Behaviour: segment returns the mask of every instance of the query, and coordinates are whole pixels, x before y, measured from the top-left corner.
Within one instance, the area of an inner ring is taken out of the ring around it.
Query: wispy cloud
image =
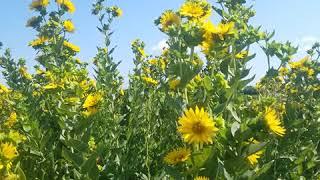
[[[168,48],[168,44],[166,43],[167,39],[163,39],[161,40],[155,45],[151,48],[152,52],[157,54],[163,52],[161,51],[165,48]]]
[[[309,36],[304,36],[299,39],[296,42],[298,46],[299,44],[299,52],[304,52],[312,48],[312,47],[315,42],[319,42],[320,41],[320,37],[319,37],[308,35]]]

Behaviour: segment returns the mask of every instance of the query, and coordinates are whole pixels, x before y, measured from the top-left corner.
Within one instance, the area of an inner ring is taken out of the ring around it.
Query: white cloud
[[[167,39],[163,39],[156,44],[156,45],[151,48],[152,52],[155,53],[161,53],[164,48],[168,48],[168,44],[166,43]]]
[[[297,43],[299,46],[299,52],[304,52],[312,48],[312,46],[315,42],[319,42],[320,40],[320,38],[315,36],[304,36],[300,38],[297,42]]]

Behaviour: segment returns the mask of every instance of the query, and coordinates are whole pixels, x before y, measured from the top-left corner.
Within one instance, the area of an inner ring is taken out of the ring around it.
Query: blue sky
[[[114,25],[115,34],[113,38],[113,43],[119,45],[114,55],[116,60],[121,60],[120,70],[122,74],[126,75],[132,67],[132,54],[130,48],[131,41],[137,38],[143,39],[147,46],[146,51],[149,53],[156,53],[159,45],[166,39],[165,35],[161,33],[153,23],[156,18],[166,9],[177,9],[182,4],[183,0],[112,0],[111,2],[116,4],[123,9],[123,16]],[[264,29],[269,31],[276,30],[276,39],[283,41],[289,40],[300,45],[301,49],[308,48],[315,41],[320,41],[320,25],[319,21],[320,13],[319,9],[320,5],[320,0],[262,0],[248,1],[253,3],[256,11],[256,17],[251,21],[255,25],[262,25]],[[35,53],[32,48],[27,46],[28,42],[34,38],[35,31],[25,27],[26,22],[34,13],[27,8],[31,0],[11,0],[0,2],[0,20],[1,24],[0,31],[0,41],[4,43],[5,47],[11,48],[14,56],[25,58],[30,69],[34,64]],[[80,46],[81,50],[78,57],[84,61],[90,62],[96,51],[96,45],[102,42],[102,38],[96,29],[97,21],[95,17],[91,15],[90,9],[93,0],[73,0],[77,9],[75,13],[69,17],[73,19],[77,30],[71,37],[71,41]],[[260,77],[265,71],[266,61],[264,55],[258,55],[249,66],[253,66],[253,73]],[[258,54],[262,52],[255,48]]]

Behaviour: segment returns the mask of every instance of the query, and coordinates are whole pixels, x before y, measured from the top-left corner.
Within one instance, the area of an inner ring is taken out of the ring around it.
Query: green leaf
[[[272,166],[274,162],[274,160],[271,161],[265,164],[257,171],[256,172],[250,179],[251,180],[257,179],[263,174],[267,172]]]
[[[237,122],[241,123],[241,121],[236,112],[234,109],[232,104],[228,104],[230,105],[227,105],[227,108],[231,114]]]
[[[90,158],[85,161],[81,166],[81,171],[83,174],[88,173],[89,177],[92,179],[98,179],[99,171],[96,165],[96,161],[97,157],[94,153]]]
[[[211,156],[213,152],[212,147],[207,147],[203,149],[202,148],[201,152],[197,152],[193,154],[194,162],[195,162],[195,166],[199,168],[202,167]]]
[[[206,90],[209,91],[213,90],[213,88],[211,80],[208,76],[205,76],[203,79],[203,83]]]
[[[232,136],[235,136],[236,131],[238,131],[240,127],[240,126],[239,122],[234,122],[231,127],[231,132]]]
[[[76,154],[71,152],[67,149],[63,147],[62,150],[62,156],[67,160],[71,162],[78,167],[80,167],[83,161],[83,158],[80,156]]]

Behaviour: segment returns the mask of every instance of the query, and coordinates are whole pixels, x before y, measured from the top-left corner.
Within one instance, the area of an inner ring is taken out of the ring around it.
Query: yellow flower
[[[166,68],[166,61],[164,59],[160,59],[160,66],[163,72]]]
[[[307,61],[309,60],[309,56],[307,56],[303,58],[298,61],[294,62],[289,62],[289,66],[293,69],[295,69],[302,68]]]
[[[182,135],[184,141],[190,144],[194,143],[195,144],[208,144],[213,142],[213,138],[218,130],[219,129],[215,127],[215,123],[208,113],[204,111],[204,108],[199,109],[196,105],[195,112],[191,107],[189,110],[185,110],[184,114],[180,117],[178,122],[179,124],[178,130]]]
[[[32,80],[32,76],[27,72],[27,68],[25,67],[20,67],[19,71],[22,76],[23,77],[29,80]]]
[[[286,130],[285,128],[281,126],[281,124],[279,116],[277,114],[276,110],[270,107],[267,107],[264,115],[264,119],[266,123],[266,124],[270,131],[277,135],[281,136],[281,137],[285,134]]]
[[[49,0],[33,0],[31,4],[30,5],[30,9],[34,9],[42,7],[47,7],[49,3]]]
[[[42,36],[38,37],[40,38],[34,40],[29,43],[29,47],[30,46],[34,47],[42,45],[49,40],[47,39],[49,38]]]
[[[74,25],[71,20],[67,20],[65,21],[64,21],[63,25],[66,31],[69,32],[74,32],[75,28]]]
[[[64,46],[75,52],[79,52],[80,51],[80,47],[77,46],[67,41],[64,41],[63,44]]]
[[[18,157],[18,153],[16,147],[10,143],[2,143],[1,146],[0,154],[7,159],[11,160],[12,159],[16,157],[17,155]]]
[[[257,151],[257,152],[248,156],[247,159],[251,165],[254,165],[258,163],[258,160],[261,156],[263,152],[261,151]]]
[[[226,35],[230,35],[235,33],[234,26],[235,25],[234,22],[230,22],[225,24],[223,23],[219,23],[217,27],[214,30],[214,34],[218,35],[220,39],[220,40],[224,40],[224,36]]]
[[[308,68],[306,72],[307,72],[309,78],[313,76],[314,74],[315,73],[313,69]]]
[[[19,143],[27,139],[26,138],[25,136],[20,134],[19,132],[12,130],[11,129],[8,135],[8,137],[12,140],[17,143]]]
[[[75,9],[75,7],[71,0],[56,0],[56,2],[60,5],[64,7],[69,11],[67,12],[74,13]]]
[[[234,56],[238,59],[242,59],[246,57],[247,55],[248,57],[248,51],[242,51],[240,52]]]
[[[153,65],[157,65],[158,62],[157,59],[151,59],[147,62],[149,62],[149,64]]]
[[[122,16],[123,12],[122,11],[119,7],[115,6],[111,6],[113,7],[110,7],[110,11],[108,12],[111,12],[114,17],[118,17]]]
[[[284,76],[289,72],[288,68],[285,67],[281,67],[279,70],[279,75]]]
[[[7,87],[1,84],[0,85],[0,94],[3,93],[9,93],[10,91]]]
[[[120,95],[124,96],[125,94],[124,90],[121,88],[119,92]]]
[[[175,13],[171,11],[167,11],[165,12],[164,12],[160,18],[161,29],[165,31],[167,31],[170,26],[175,25],[179,25],[181,21],[180,17]]]
[[[177,88],[176,87],[180,84],[180,79],[174,79],[170,81],[169,82],[169,88],[173,90]]]
[[[181,15],[189,18],[198,20],[201,19],[205,19],[211,15],[211,8],[209,4],[205,1],[195,0],[190,0],[183,4],[179,11]]]
[[[89,107],[85,109],[87,110],[82,113],[87,117],[91,116],[92,115],[97,113],[98,111],[98,109],[94,107]]]
[[[142,77],[143,80],[147,83],[151,85],[156,85],[159,83],[157,81],[150,77]]]
[[[90,141],[89,139],[88,144],[90,150],[93,151],[95,150],[97,146],[96,145],[94,137],[90,137]]]
[[[92,93],[88,95],[83,105],[83,108],[88,108],[96,106],[102,99],[102,95],[99,93]]]
[[[56,83],[50,83],[46,85],[43,87],[43,88],[47,90],[51,89],[55,89],[59,87],[58,86]]]
[[[258,163],[258,159],[260,158],[263,153],[263,151],[261,150],[259,151],[258,151],[248,156],[247,157],[248,162],[253,166]],[[254,139],[254,138],[250,138],[248,143],[258,144],[260,142]]]
[[[11,174],[9,174],[3,179],[6,180],[19,180],[19,178],[20,180],[19,175],[10,173]]]
[[[195,180],[211,180],[207,177],[203,176],[197,176],[197,177],[193,179]]]
[[[16,122],[17,117],[16,112],[11,112],[9,117],[5,123],[5,125],[9,126],[7,127],[12,127]]]
[[[164,161],[168,164],[171,165],[175,165],[181,162],[183,162],[187,160],[188,160],[189,156],[191,155],[191,151],[188,149],[184,147],[180,147],[182,148],[178,148],[170,152],[164,157]]]

